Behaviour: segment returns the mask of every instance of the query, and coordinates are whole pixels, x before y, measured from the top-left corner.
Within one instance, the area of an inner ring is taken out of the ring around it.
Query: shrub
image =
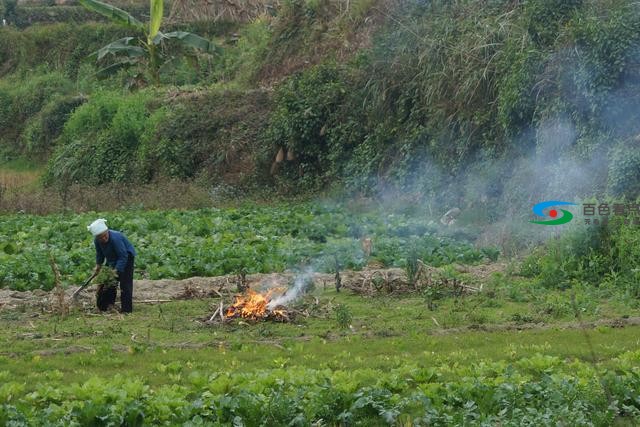
[[[176,99],[174,95],[146,90],[132,96],[113,92],[99,92],[71,114],[60,137],[58,146],[48,166],[45,181],[62,187],[74,182],[95,185],[111,182],[146,182],[163,177],[190,179],[199,176],[216,183],[227,178],[237,184],[253,175],[254,149],[260,148],[260,139],[270,107],[270,98],[265,91],[253,91],[248,93],[228,91],[213,91],[204,95],[184,93]],[[164,96],[171,96],[173,104],[171,109],[164,107]]]
[[[0,140],[17,152],[21,151],[21,135],[24,129],[25,123],[38,114],[45,105],[52,99],[58,96],[69,94],[72,90],[71,82],[60,73],[37,73],[29,78],[24,80],[16,78],[0,83]]]
[[[286,149],[288,153],[293,153],[293,161],[284,161],[284,173],[287,178],[298,183],[304,190],[316,189],[322,186],[323,171],[331,170],[330,147],[327,130],[339,123],[340,106],[346,96],[347,84],[338,67],[332,63],[314,67],[287,80],[277,89],[275,111],[271,117],[266,136],[268,142],[273,149],[274,157],[279,148]],[[339,149],[338,143],[334,147]]]
[[[334,309],[335,314],[337,323],[339,327],[344,329],[348,328],[351,324],[353,316],[349,307],[343,304],[338,304]]]
[[[163,174],[184,179],[200,175],[215,182],[223,181],[228,176],[237,184],[253,174],[256,155],[263,149],[263,134],[271,107],[271,99],[268,92],[258,90],[245,92],[229,90],[214,90],[203,94],[193,94],[185,93],[165,115],[154,117],[155,126],[149,127],[149,133],[144,136],[140,154],[143,159],[146,179],[151,179],[154,175]]]
[[[539,45],[553,45],[559,34],[560,26],[568,21],[576,10],[582,6],[584,0],[572,0],[559,2],[552,0],[530,0],[525,3],[524,16],[528,34],[535,43]]]
[[[34,117],[30,119],[23,134],[23,146],[24,152],[30,156],[36,156],[36,158],[42,158],[52,150],[54,142],[61,133],[65,123],[75,109],[85,102],[86,98],[82,96],[68,95],[70,96],[61,96],[53,99]]]
[[[47,70],[57,70],[62,72],[71,79],[76,80],[81,63],[91,60],[87,57],[109,41],[123,37],[127,34],[127,30],[115,25],[91,23],[79,25],[71,23],[61,23],[51,25],[30,27],[20,32],[11,28],[0,28],[0,34],[3,41],[0,45],[0,60],[3,65],[0,69],[0,76],[15,72],[41,67]]]
[[[530,277],[535,277],[542,286],[549,288],[565,288],[571,286],[572,282],[577,281],[599,286],[604,282],[618,281],[623,285],[637,281],[640,276],[636,267],[640,261],[640,252],[637,248],[640,241],[640,233],[637,227],[615,218],[606,225],[592,226],[570,230],[558,239],[550,241],[530,255],[523,263],[521,273]]]
[[[119,95],[111,92],[103,92],[95,95],[85,104],[75,110],[66,124],[60,139],[60,143],[49,163],[45,177],[45,181],[50,184],[54,183],[65,187],[75,182],[93,185],[98,185],[109,182],[130,182],[136,178],[136,164],[133,160],[142,135],[145,131],[149,114],[147,104],[153,96],[153,92],[139,92],[136,97]]]

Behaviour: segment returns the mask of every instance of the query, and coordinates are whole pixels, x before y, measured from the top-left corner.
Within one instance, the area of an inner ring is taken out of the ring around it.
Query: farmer
[[[126,237],[120,232],[108,229],[105,219],[98,219],[86,228],[94,235],[94,243],[96,251],[96,266],[94,271],[96,274],[100,271],[105,260],[107,265],[112,268],[120,284],[121,294],[121,312],[126,313],[132,313],[132,302],[134,259],[136,255],[135,249]],[[98,293],[98,307],[104,311],[110,305],[115,304],[116,294],[116,288],[102,290],[103,294]]]

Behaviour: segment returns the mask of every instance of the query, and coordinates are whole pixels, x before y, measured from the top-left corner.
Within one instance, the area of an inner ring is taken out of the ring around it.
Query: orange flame
[[[235,298],[235,302],[228,308],[225,316],[228,318],[241,317],[247,319],[255,319],[253,320],[264,318],[271,314],[277,317],[286,317],[286,311],[279,309],[269,310],[267,306],[271,298],[272,293],[278,289],[271,289],[265,294],[261,294],[250,289],[243,295],[237,295]]]

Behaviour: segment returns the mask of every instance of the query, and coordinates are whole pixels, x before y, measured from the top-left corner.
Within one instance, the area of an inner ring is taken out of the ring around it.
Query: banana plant
[[[216,53],[217,49],[215,45],[208,40],[195,34],[182,31],[176,31],[165,33],[160,31],[163,15],[163,0],[150,0],[150,19],[148,24],[144,24],[125,11],[114,6],[95,0],[79,0],[84,7],[109,19],[115,23],[127,26],[136,31],[139,35],[135,37],[126,37],[112,42],[93,53],[92,56],[97,56],[97,61],[101,62],[106,56],[111,55],[117,58],[116,62],[98,71],[98,75],[102,76],[111,74],[119,69],[142,64],[146,65],[152,83],[157,86],[160,82],[160,68],[163,62],[163,43],[167,41],[176,41],[184,46],[194,48],[209,53]]]

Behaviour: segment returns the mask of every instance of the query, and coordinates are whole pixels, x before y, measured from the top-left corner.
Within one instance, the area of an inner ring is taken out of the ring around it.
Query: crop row
[[[471,263],[498,253],[488,250],[479,250],[463,240],[438,235],[435,225],[424,217],[413,218],[395,214],[373,213],[354,215],[337,206],[304,205],[276,207],[248,207],[233,209],[205,209],[190,211],[123,211],[105,214],[78,214],[42,216],[19,215],[3,216],[0,225],[0,286],[20,290],[40,288],[49,290],[54,284],[48,254],[55,259],[66,283],[80,283],[89,273],[95,261],[92,239],[85,226],[97,217],[107,217],[110,228],[124,231],[138,251],[136,262],[137,277],[156,279],[223,275],[243,271],[247,273],[270,272],[306,267],[319,271],[333,271],[338,263],[340,268],[359,269],[372,261],[384,266],[403,266],[409,249],[413,251],[424,261],[437,266],[454,262]],[[373,252],[367,257],[363,252],[360,240],[365,237],[373,239]]]
[[[477,362],[469,365],[403,366],[385,372],[369,369],[346,371],[319,370],[300,367],[230,373],[216,372],[207,374],[194,371],[189,374],[187,385],[169,385],[153,388],[138,379],[118,376],[108,379],[94,377],[81,384],[69,384],[56,387],[48,383],[35,385],[35,390],[26,391],[26,385],[15,381],[4,382],[0,387],[0,424],[13,426],[28,425],[225,425],[244,426],[289,425],[296,426],[319,425],[535,425],[608,426],[618,418],[640,422],[640,351],[625,353],[615,360],[616,370],[593,366],[579,360],[565,361],[555,357],[536,354],[516,361]],[[46,377],[59,380],[63,373],[52,371]],[[9,372],[0,373],[0,377],[8,378]]]

